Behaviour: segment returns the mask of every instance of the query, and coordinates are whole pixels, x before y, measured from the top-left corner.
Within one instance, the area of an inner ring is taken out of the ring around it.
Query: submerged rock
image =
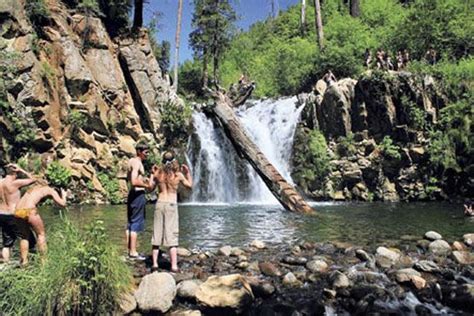
[[[262,241],[258,240],[255,240],[250,243],[250,246],[255,248],[258,249],[264,249],[266,248],[266,244]]]

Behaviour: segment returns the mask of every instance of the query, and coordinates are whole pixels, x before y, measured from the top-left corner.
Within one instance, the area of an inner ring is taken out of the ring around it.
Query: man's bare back
[[[182,172],[179,172],[167,174],[166,172],[160,169],[156,174],[155,178],[157,182],[159,190],[158,201],[162,202],[166,202],[177,203],[177,191],[180,183],[183,183],[186,187],[191,188],[192,184],[186,179]]]

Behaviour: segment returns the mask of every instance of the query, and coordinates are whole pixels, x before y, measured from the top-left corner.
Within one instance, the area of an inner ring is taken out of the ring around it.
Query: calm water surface
[[[474,218],[465,218],[462,213],[462,205],[443,203],[417,203],[388,204],[384,203],[312,203],[313,207],[317,209],[319,216],[308,216],[290,213],[278,205],[255,205],[248,204],[226,205],[203,205],[179,204],[180,226],[180,242],[182,246],[193,248],[215,248],[223,245],[244,246],[256,238],[271,243],[289,243],[302,240],[309,241],[337,241],[350,242],[359,246],[372,247],[399,239],[404,235],[422,236],[427,230],[436,230],[448,241],[461,240],[463,233],[474,233]],[[68,214],[71,220],[81,225],[89,223],[94,219],[103,219],[111,240],[118,244],[124,244],[124,231],[126,219],[126,206],[76,206],[69,208]],[[140,240],[140,249],[145,252],[149,251],[151,238],[153,215],[153,204],[148,204],[146,216],[146,229]],[[53,208],[45,208],[40,211],[44,219],[47,228],[60,221],[58,210]]]

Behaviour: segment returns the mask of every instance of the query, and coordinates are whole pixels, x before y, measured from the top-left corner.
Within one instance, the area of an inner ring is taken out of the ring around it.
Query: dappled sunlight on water
[[[320,216],[306,216],[287,212],[280,205],[250,204],[188,204],[180,205],[180,244],[190,248],[214,248],[223,245],[244,246],[256,238],[271,243],[288,243],[300,240],[317,241],[339,241],[350,242],[357,245],[371,247],[380,244],[389,244],[400,239],[404,235],[412,235],[421,238],[426,231],[434,230],[442,234],[446,240],[451,241],[461,238],[463,234],[474,231],[474,221],[462,216],[462,205],[443,203],[398,203],[394,204],[378,203],[329,203],[311,203]],[[74,222],[84,225],[95,219],[103,219],[111,240],[119,244],[124,244],[124,233],[126,217],[126,206],[76,206],[69,209],[68,216]],[[149,251],[153,218],[153,204],[147,205],[146,230],[140,239],[142,251]],[[49,208],[40,210],[48,228],[59,221],[59,215],[56,209]]]

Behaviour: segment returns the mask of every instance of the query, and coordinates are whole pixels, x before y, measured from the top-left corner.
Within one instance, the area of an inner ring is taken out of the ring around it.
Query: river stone
[[[261,272],[265,275],[270,276],[281,276],[281,272],[279,270],[273,263],[267,262],[261,262],[263,263],[259,263],[259,268]]]
[[[227,257],[230,256],[232,249],[232,247],[230,246],[223,246],[225,247],[221,247],[218,251],[218,253],[222,255]]]
[[[238,257],[244,254],[244,251],[237,247],[233,247],[231,250],[231,251],[230,255],[233,256]]]
[[[337,293],[335,290],[324,288],[323,290],[323,294],[326,298],[330,299],[334,299],[336,297]]]
[[[284,285],[291,286],[297,286],[301,285],[301,280],[300,282],[292,272],[288,272],[283,278],[282,282]]]
[[[241,262],[248,261],[248,257],[244,255],[240,255],[239,257],[238,255],[238,261]]]
[[[355,253],[357,258],[358,258],[362,261],[371,261],[373,260],[366,251],[365,251],[361,249],[357,249]]]
[[[177,255],[181,257],[188,257],[192,255],[192,252],[189,250],[185,248],[179,247],[177,249]]]
[[[390,267],[399,261],[400,257],[400,253],[396,251],[383,247],[378,247],[376,251],[376,261],[378,265],[385,268],[389,268]]]
[[[425,233],[424,237],[429,240],[434,241],[434,240],[438,240],[442,239],[442,235],[441,235],[438,233],[434,231],[429,231]]]
[[[469,246],[472,246],[474,243],[474,233],[471,233],[463,235],[464,243]]]
[[[168,315],[173,316],[200,316],[202,315],[200,311],[198,310],[179,310],[172,312]]]
[[[255,248],[258,249],[264,249],[266,248],[266,244],[262,241],[258,240],[255,240],[251,242],[250,246]]]
[[[248,268],[250,264],[248,263],[250,262],[244,261],[237,263],[236,266],[237,268],[242,269],[244,270]]]
[[[124,314],[129,314],[136,310],[137,306],[137,302],[134,295],[130,293],[125,293],[119,296],[118,302],[120,309],[120,311]]]
[[[343,273],[339,271],[335,271],[331,276],[333,289],[334,288],[346,288],[350,286],[350,282],[347,276]]]
[[[401,269],[396,272],[396,278],[399,283],[410,281],[411,276],[415,275],[416,276],[421,276],[421,274],[417,271],[411,268],[406,268],[408,269]]]
[[[453,251],[452,255],[455,261],[459,264],[466,265],[470,265],[474,264],[474,254],[468,251]]]
[[[199,304],[213,308],[231,308],[240,311],[249,306],[253,299],[253,294],[250,286],[246,280],[239,274],[231,274],[233,275],[217,276],[211,276],[202,284],[201,284],[196,292],[196,298]]]
[[[453,250],[462,251],[466,251],[467,249],[467,247],[462,243],[458,241],[454,241],[452,247]]]
[[[257,282],[255,283],[251,283],[252,292],[254,293],[255,297],[260,297],[265,298],[270,296],[275,292],[275,288],[271,283],[267,282],[259,283],[261,282]]]
[[[177,287],[177,295],[182,298],[189,299],[195,299],[196,293],[196,292],[199,287],[203,282],[200,280],[194,279],[192,280],[186,280],[179,283]]]
[[[429,249],[432,253],[440,255],[445,255],[450,253],[451,251],[451,249],[450,244],[443,240],[435,240],[429,244]]]
[[[250,263],[248,267],[248,270],[251,270],[256,272],[260,272],[259,264],[258,261],[254,261]]]
[[[432,261],[424,260],[418,261],[420,262],[415,263],[414,268],[420,271],[427,272],[431,273],[439,271],[439,267]]]
[[[292,265],[304,265],[306,264],[308,260],[306,258],[302,257],[297,257],[287,256],[282,259],[282,262]]]
[[[322,260],[311,260],[306,264],[306,268],[312,272],[325,272],[328,268],[328,266],[326,262]]]
[[[155,273],[149,274],[143,277],[138,289],[135,294],[139,309],[144,312],[157,312],[166,313],[172,306],[172,302],[176,295],[176,284],[174,278],[169,273],[165,273]]]

